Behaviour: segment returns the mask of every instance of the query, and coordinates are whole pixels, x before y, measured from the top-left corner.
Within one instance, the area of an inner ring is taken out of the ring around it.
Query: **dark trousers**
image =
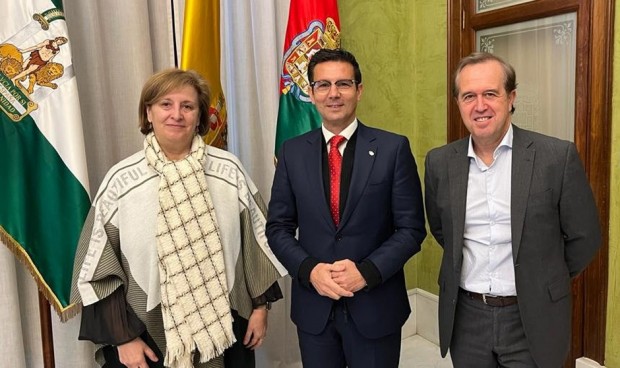
[[[231,310],[233,321],[233,332],[237,341],[229,348],[224,351],[224,366],[234,368],[255,368],[255,358],[254,351],[246,348],[243,344],[243,340],[248,326],[248,321],[238,315],[237,311]],[[119,361],[118,351],[116,347],[107,345],[103,348],[103,352],[106,362],[102,368],[123,368],[127,367]],[[165,358],[149,334],[146,332],[140,336],[157,355],[160,361],[153,362],[146,358],[149,368],[164,368],[163,362]],[[198,362],[198,356],[194,361]]]
[[[517,368],[533,368],[537,367],[530,353],[520,316],[518,304],[500,307],[490,306],[479,300],[473,300],[462,292],[459,295],[454,325],[453,335],[450,347],[450,355],[455,368],[494,368],[498,367]]]
[[[108,345],[103,347],[103,354],[105,359],[105,363],[102,368],[122,368],[126,366],[120,362],[117,347]],[[140,337],[155,353],[159,359],[157,362],[154,362],[149,359],[145,357],[147,363],[149,368],[164,368],[163,363],[164,359],[163,355],[157,346],[155,342],[147,332],[144,332]]]
[[[398,368],[400,355],[401,339],[401,331],[378,339],[370,339],[361,335],[348,312],[345,301],[341,300],[335,303],[330,319],[325,329],[318,335],[309,334],[297,329],[303,366],[305,368]]]

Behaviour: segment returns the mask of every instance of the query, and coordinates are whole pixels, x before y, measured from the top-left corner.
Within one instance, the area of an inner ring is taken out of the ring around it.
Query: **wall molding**
[[[402,335],[403,339],[415,335],[419,335],[425,339],[437,345],[439,344],[438,321],[438,296],[419,288],[408,290],[409,301],[412,309],[412,313],[403,327],[403,331]]]
[[[596,362],[588,358],[584,357],[583,357],[576,360],[576,368],[605,368],[605,366],[600,365]]]

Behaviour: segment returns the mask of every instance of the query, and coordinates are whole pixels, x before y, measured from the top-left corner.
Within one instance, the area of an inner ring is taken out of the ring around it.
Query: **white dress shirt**
[[[463,259],[461,277],[461,287],[469,291],[500,296],[511,296],[516,295],[515,279],[513,263],[511,228],[511,178],[513,131],[512,124],[493,154],[493,162],[488,166],[474,153],[471,136],[469,143],[469,151],[470,163],[468,181],[466,211],[464,231]]]
[[[358,120],[355,118],[353,122],[346,127],[343,131],[341,131],[339,135],[344,137],[346,139],[337,147],[342,156],[348,142],[353,134],[356,130],[358,126]],[[324,124],[322,124],[322,131],[325,141],[327,143],[327,152],[329,153],[330,149],[329,140],[336,135],[325,128]]]

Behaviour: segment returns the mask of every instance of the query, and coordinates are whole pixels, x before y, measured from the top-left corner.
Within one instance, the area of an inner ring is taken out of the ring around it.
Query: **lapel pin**
[[[372,151],[368,151],[368,153],[370,156],[374,156],[375,154],[375,152],[371,150]]]

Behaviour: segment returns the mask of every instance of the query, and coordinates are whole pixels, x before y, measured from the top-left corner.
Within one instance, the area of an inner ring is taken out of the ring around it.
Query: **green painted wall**
[[[353,52],[360,63],[363,73],[365,90],[357,114],[363,122],[408,136],[418,165],[419,173],[423,178],[423,163],[427,150],[446,143],[447,37],[447,0],[426,1],[396,0],[339,0],[343,47]],[[614,52],[614,70],[612,140],[611,189],[610,216],[609,282],[606,354],[606,368],[620,368],[620,242],[620,195],[614,193],[620,186],[620,0],[616,0],[616,10]],[[418,287],[437,294],[438,290],[436,281],[441,254],[441,249],[429,235],[423,246],[422,252],[415,256],[406,266],[408,288]]]
[[[409,138],[421,178],[423,178],[423,166],[426,152],[432,148],[446,143],[446,78],[447,51],[446,47],[447,31],[447,1],[375,0],[338,0],[341,23],[342,46],[355,54],[362,70],[364,90],[357,114],[361,121],[373,126],[405,135]],[[429,235],[423,246],[423,251],[411,259],[406,267],[407,283],[409,288],[419,287],[437,294],[437,276],[442,250]]]
[[[618,240],[620,236],[620,195],[617,194],[620,187],[620,1],[616,0],[614,45],[613,72],[614,76],[612,98],[612,138],[610,198],[609,269],[607,326],[606,352],[605,367],[614,368],[620,367],[620,244]]]

